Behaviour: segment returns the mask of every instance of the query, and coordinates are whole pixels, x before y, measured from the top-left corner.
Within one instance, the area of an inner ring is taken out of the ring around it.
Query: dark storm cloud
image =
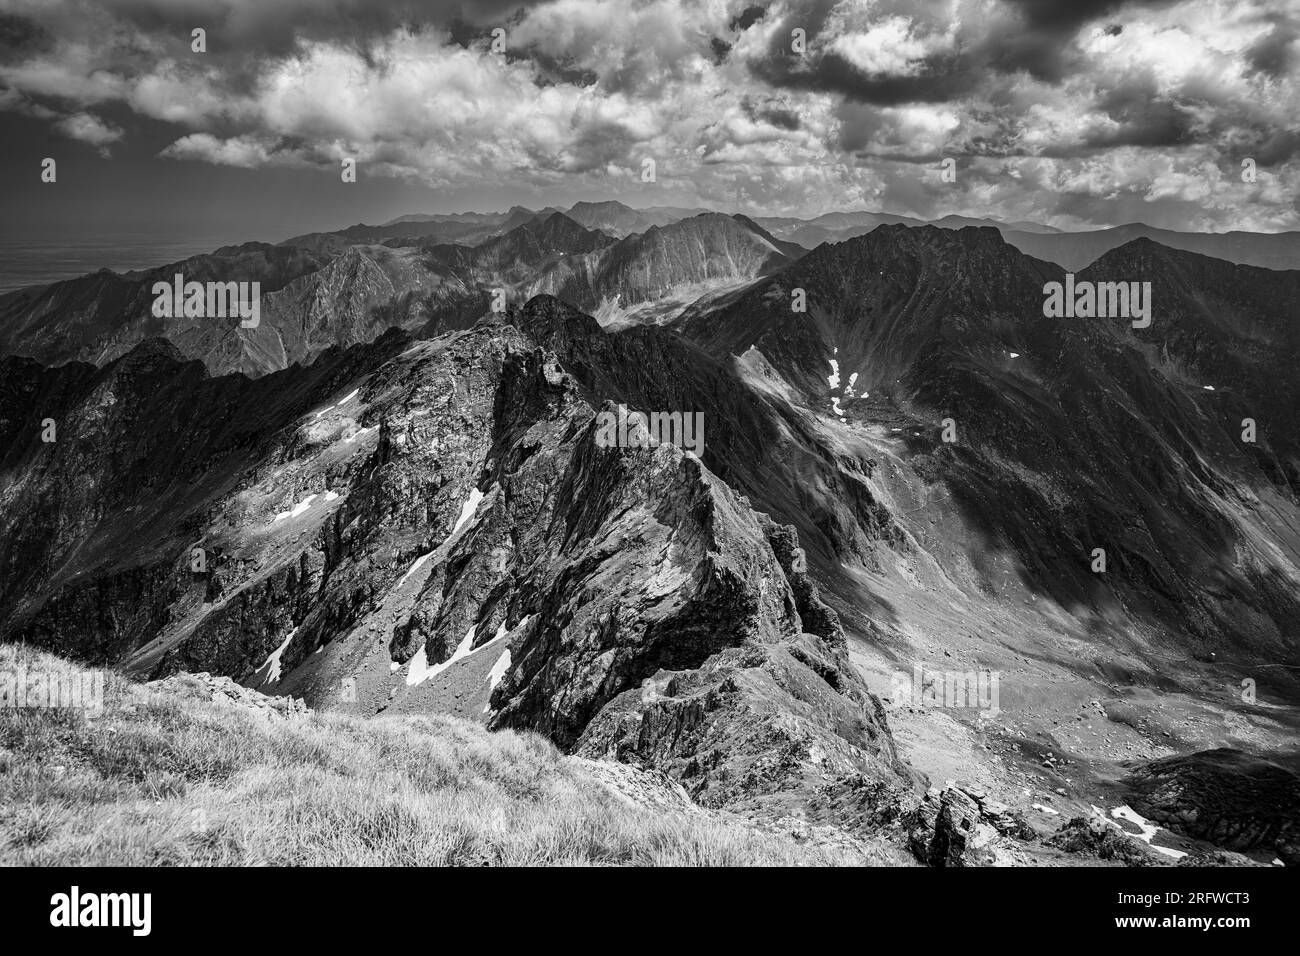
[[[778,128],[788,131],[795,131],[801,128],[801,122],[797,113],[774,103],[774,101],[759,102],[752,97],[744,97],[741,102],[741,106],[746,116],[750,119],[757,122],[765,122]]]
[[[1026,73],[1036,79],[1055,84],[1083,70],[1083,62],[1073,43],[1074,36],[1087,24],[1127,8],[1157,8],[1171,5],[1179,0],[1003,0],[997,26],[978,36],[966,36],[956,54],[921,57],[913,76],[866,75],[843,56],[819,43],[834,3],[827,0],[813,0],[789,14],[775,33],[766,55],[750,63],[755,76],[774,86],[842,95],[856,101],[881,105],[948,102],[962,99],[987,76]],[[803,56],[792,53],[790,33],[796,26],[806,31],[810,50]],[[933,13],[934,5],[924,3],[910,4],[917,13]],[[1114,36],[1121,29],[1113,26],[1106,29]],[[897,10],[905,10],[909,5],[898,2]],[[975,24],[966,28],[970,30],[987,25]]]
[[[535,158],[539,166],[556,172],[579,173],[602,169],[610,164],[619,162],[627,155],[635,140],[623,126],[610,122],[595,122],[584,127],[577,132],[568,149],[558,156],[541,155]]]
[[[916,102],[943,102],[959,99],[970,90],[977,77],[974,64],[961,58],[932,58],[923,63],[921,76],[866,76],[837,52],[822,54],[810,65],[794,54],[783,52],[750,64],[756,77],[776,87],[804,91],[840,94],[855,101],[885,106]]]
[[[1295,19],[1279,14],[1270,14],[1262,19],[1272,24],[1272,29],[1248,50],[1246,56],[1253,71],[1273,77],[1280,77],[1290,72],[1295,61],[1295,44],[1300,35],[1300,24]]]
[[[560,84],[568,84],[580,87],[591,87],[598,81],[597,74],[591,70],[578,67],[559,58],[540,51],[531,51],[525,53],[512,50],[507,47],[507,61],[512,62],[528,59],[536,68],[538,86],[548,86]]]
[[[54,48],[54,40],[50,33],[32,20],[20,16],[0,13],[0,62],[13,62],[38,53],[47,52]]]
[[[1251,152],[1258,165],[1264,167],[1272,167],[1300,156],[1300,128],[1262,131],[1257,143]]]
[[[123,75],[148,73],[161,55],[192,63],[192,31],[200,27],[207,33],[203,65],[209,68],[215,86],[232,95],[252,95],[260,74],[269,62],[290,58],[304,43],[318,43],[352,51],[369,66],[377,66],[376,50],[395,29],[418,31],[432,27],[456,32],[469,42],[486,39],[491,26],[509,26],[508,21],[543,0],[486,0],[467,4],[450,0],[176,0],[64,0],[33,8],[28,17],[17,21],[11,32],[23,45],[14,60],[49,50],[48,38],[99,46],[106,37],[113,38],[114,71]],[[0,39],[0,63],[6,62],[3,43]]]
[[[736,17],[729,24],[730,28],[734,30],[744,31],[764,17],[765,13],[765,8],[758,6],[751,6],[746,8]]]
[[[504,24],[506,19],[518,11],[536,5],[537,0],[484,0],[472,3],[449,0],[269,0],[112,0],[90,3],[83,0],[72,6],[100,8],[115,13],[117,18],[149,35],[175,33],[188,46],[190,30],[202,26],[208,33],[210,53],[230,52],[245,55],[287,56],[300,41],[322,41],[363,48],[374,38],[401,27],[414,28],[429,25],[481,33],[484,26]]]
[[[968,73],[994,73],[1006,75],[1024,72],[1036,79],[1055,84],[1078,72],[1082,60],[1069,44],[1069,37],[1052,32],[1027,30],[1023,32],[997,33],[978,46],[965,62]]]
[[[1115,129],[1089,136],[1085,142],[1085,148],[1105,148],[1128,145],[1154,147],[1183,145],[1195,140],[1191,111],[1167,99],[1161,98],[1153,80],[1115,88],[1106,93],[1098,105],[1117,125]]]
[[[1056,83],[1078,72],[1083,64],[1071,41],[1085,25],[1127,9],[1157,9],[1175,4],[1179,0],[1002,0],[1005,6],[1017,14],[1015,29],[992,31],[975,55],[975,59],[992,70],[1001,73],[1027,72],[1036,79]],[[1122,32],[1122,26],[1110,24],[1103,29],[1106,34],[1114,36]]]
[[[792,131],[800,129],[801,125],[798,115],[794,111],[776,108],[761,110],[758,115],[759,118],[781,129]]]
[[[1115,12],[1126,4],[1126,0],[1002,0],[1006,5],[1015,9],[1020,15],[1025,25],[1030,29],[1058,35],[1070,35],[1084,24]]]

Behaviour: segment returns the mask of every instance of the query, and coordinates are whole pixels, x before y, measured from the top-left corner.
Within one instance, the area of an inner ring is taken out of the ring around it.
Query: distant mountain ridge
[[[814,246],[839,243],[881,229],[928,228],[917,219],[866,212],[829,213],[811,220],[733,215],[674,207],[636,209],[616,201],[578,203],[566,211],[515,206],[503,212],[404,216],[380,226],[358,224],[336,232],[305,235],[281,244],[247,243],[148,271],[120,274],[103,271],[75,279],[0,295],[0,354],[29,355],[47,363],[76,359],[105,363],[151,335],[166,335],[188,355],[205,361],[212,370],[258,374],[309,359],[330,345],[366,341],[391,326],[432,330],[467,326],[491,309],[500,289],[515,303],[539,293],[553,294],[610,322],[665,322],[738,292],[743,284],[789,266]],[[1138,225],[1072,234],[947,216],[934,225],[947,229],[994,228],[1011,247],[1075,271],[1139,237],[1238,263],[1274,268],[1300,261],[1300,233],[1199,235],[1167,232]],[[222,322],[169,323],[149,315],[151,282],[179,271],[195,281],[258,281],[267,306],[261,330],[232,329]]]

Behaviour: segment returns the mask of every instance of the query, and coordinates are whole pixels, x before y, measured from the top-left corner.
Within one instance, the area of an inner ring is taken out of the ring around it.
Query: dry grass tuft
[[[907,861],[890,849],[858,853],[817,849],[777,835],[761,833],[718,814],[652,812],[627,803],[540,736],[509,732],[489,733],[476,725],[446,717],[360,719],[320,712],[282,720],[207,699],[183,688],[161,691],[108,674],[103,715],[93,719],[75,711],[0,708],[0,865],[678,865],[703,866],[893,864]],[[18,668],[77,671],[78,667],[24,647],[0,644],[0,673]]]

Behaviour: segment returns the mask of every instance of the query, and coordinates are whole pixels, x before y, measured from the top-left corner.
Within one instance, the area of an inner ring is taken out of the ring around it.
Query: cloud
[[[907,18],[895,16],[881,21],[862,31],[848,32],[835,37],[828,45],[828,49],[840,55],[855,69],[864,74],[889,74],[901,76],[917,75],[925,58],[936,55],[935,43],[915,34],[913,21]]]
[[[1297,53],[1297,41],[1300,37],[1300,20],[1297,16],[1278,13],[1269,13],[1260,18],[1271,25],[1271,29],[1250,46],[1246,53],[1251,69],[1273,78],[1282,78],[1295,69]]]
[[[59,132],[68,137],[97,147],[103,156],[108,154],[107,148],[110,144],[120,141],[124,135],[122,130],[88,113],[80,112],[58,119],[53,125]]]
[[[249,137],[234,137],[222,140],[205,132],[183,136],[165,148],[160,155],[164,158],[177,160],[206,162],[218,165],[246,168],[253,168],[267,164],[275,155],[275,150]]]
[[[1266,0],[871,0],[568,0],[461,3],[450,0],[174,0],[0,0],[0,111],[20,112],[103,151],[132,137],[132,117],[173,128],[163,159],[249,168],[268,166],[336,167],[341,156],[355,157],[369,176],[400,177],[447,190],[505,184],[544,193],[558,185],[614,196],[642,190],[648,203],[746,200],[756,212],[804,213],[863,204],[922,216],[952,212],[1103,225],[1136,211],[1227,225],[1300,222],[1286,189],[1300,169],[1296,19]],[[1262,174],[1253,191],[1217,180],[1230,202],[1207,195],[1208,171],[1236,169],[1243,155],[1256,159]],[[944,155],[959,159],[959,182],[936,188],[933,164]],[[638,185],[644,158],[657,161],[657,194]],[[789,42],[796,27],[807,31],[808,50],[796,55]],[[191,51],[190,30],[207,30],[207,53]],[[505,29],[505,51],[491,49],[490,31]]]

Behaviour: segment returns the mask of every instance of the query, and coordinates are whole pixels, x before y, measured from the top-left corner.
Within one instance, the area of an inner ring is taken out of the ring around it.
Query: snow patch
[[[495,689],[504,677],[512,665],[510,648],[506,648],[502,653],[489,672],[488,676],[489,692]]]
[[[1211,391],[1215,391],[1215,387],[1210,385],[1206,385],[1201,387],[1205,390]]]
[[[325,494],[325,501],[328,502],[338,499],[340,496],[336,493],[332,491],[327,491]]]
[[[1020,353],[1014,352],[1010,352],[1009,355],[1012,359],[1015,359],[1020,357]]]
[[[280,681],[282,673],[281,664],[281,657],[296,633],[296,629],[293,629],[278,648],[269,655],[259,671],[266,670],[268,674],[263,678],[263,682],[272,684]]]
[[[460,515],[452,531],[453,536],[475,513],[478,506],[484,498],[484,494],[476,488],[471,490],[468,500],[463,504]]]
[[[417,686],[474,653],[472,647],[477,625],[471,625],[465,636],[450,657],[440,664],[429,665],[427,655],[423,647],[412,657],[406,680],[407,686]]]
[[[840,383],[839,364],[837,360],[831,358],[830,363],[831,369],[831,374],[828,378],[828,385],[832,388],[838,388]]]
[[[340,407],[355,397],[360,392],[358,388],[335,404],[331,405],[316,412],[314,417],[318,419],[330,411]]]
[[[274,519],[275,522],[296,517],[306,512],[310,507],[312,502],[318,495],[312,494],[288,511],[277,513]]]
[[[435,552],[432,551],[418,557],[399,581],[397,587],[401,587],[418,569],[432,557]]]
[[[489,695],[501,681],[512,665],[512,661],[509,648],[507,648],[494,664],[488,675]],[[508,632],[512,634],[523,629],[531,619],[532,615],[525,615],[515,627]],[[494,637],[484,648],[506,636],[507,632],[503,621]],[[487,714],[491,712],[490,700],[484,706],[482,713]]]
[[[1059,815],[1059,811],[1053,808],[1040,803],[1033,803],[1032,808],[1051,815]]]
[[[489,692],[489,701],[484,704],[482,713],[489,714],[491,710],[490,694],[504,677],[512,665],[511,654],[508,647],[494,664],[488,675]]]
[[[1143,841],[1155,851],[1175,859],[1186,857],[1186,853],[1170,848],[1153,845],[1152,840],[1161,828],[1151,823],[1127,805],[1123,805],[1110,810],[1110,816],[1116,819],[1123,819],[1137,826],[1141,832],[1135,834],[1112,822],[1112,824],[1130,836]],[[1092,807],[1094,811],[1100,813],[1097,807]]]

